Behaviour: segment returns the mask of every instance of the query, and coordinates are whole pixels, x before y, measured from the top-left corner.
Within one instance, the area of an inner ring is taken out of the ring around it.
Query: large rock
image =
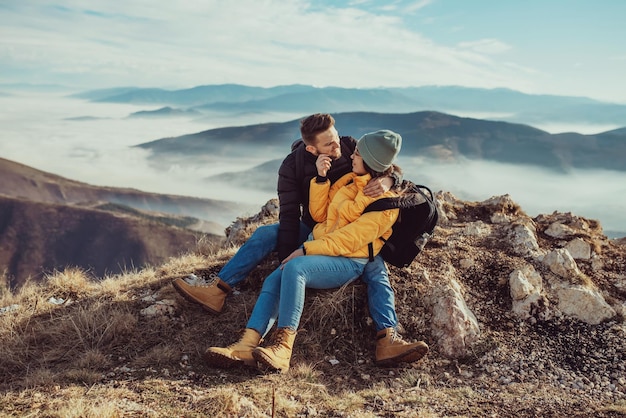
[[[575,282],[584,281],[582,274],[575,261],[567,249],[561,248],[550,252],[543,259],[543,263],[549,268],[551,272],[560,277]]]
[[[472,354],[482,341],[482,331],[495,323],[508,327],[511,316],[527,322],[528,326],[565,317],[593,325],[609,320],[622,320],[626,311],[625,250],[619,243],[606,239],[598,222],[558,212],[531,218],[507,195],[494,197],[482,202],[464,202],[450,193],[438,192],[437,196],[440,213],[440,222],[433,237],[412,265],[405,269],[391,269],[390,278],[396,294],[396,308],[400,322],[412,332],[423,332],[440,354],[450,358],[462,358]],[[238,220],[231,228],[229,240],[240,243],[249,233],[252,225],[245,220]],[[276,222],[277,202],[269,202],[252,223]],[[509,313],[495,317],[499,309],[511,309]]]
[[[467,306],[463,297],[461,285],[455,279],[451,279],[448,284],[438,289],[434,293],[434,298],[432,320],[432,329],[433,335],[437,340],[438,347],[443,354],[452,358],[459,358],[467,356],[470,352],[471,345],[476,342],[480,335],[480,330],[477,319],[471,310]]]
[[[543,283],[542,278],[532,265],[527,264],[522,267],[511,272],[509,279],[510,294],[512,299],[512,311],[519,317],[523,319],[527,319],[531,317],[538,317],[546,320],[548,316],[547,311],[548,301],[543,293]]]
[[[529,222],[519,222],[511,225],[509,240],[512,248],[515,253],[522,256],[539,256],[541,253],[539,245],[537,241],[535,227]]]
[[[565,247],[574,259],[587,260],[591,259],[591,246],[586,241],[581,238],[575,238],[567,243]]]
[[[611,306],[607,304],[603,296],[595,289],[582,285],[564,286],[557,289],[556,292],[558,296],[558,309],[565,315],[574,317],[589,324],[595,325],[612,318],[616,315],[616,312]]]

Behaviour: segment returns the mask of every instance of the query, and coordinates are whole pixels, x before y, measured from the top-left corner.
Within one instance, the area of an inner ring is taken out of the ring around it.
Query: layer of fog
[[[185,118],[151,119],[126,118],[131,113],[140,110],[152,110],[144,106],[95,103],[56,96],[24,96],[0,97],[0,103],[5,111],[0,114],[0,157],[8,159],[71,179],[102,186],[129,187],[151,192],[193,196],[261,205],[275,196],[275,182],[264,188],[240,189],[214,181],[207,182],[204,178],[220,173],[242,171],[283,155],[259,155],[256,150],[250,150],[250,158],[235,158],[229,159],[205,156],[201,165],[182,159],[176,164],[166,167],[155,165],[148,152],[131,146],[156,139],[193,133],[222,126],[246,125],[264,122],[278,122],[296,119],[296,115],[260,114],[205,118],[200,121]],[[446,190],[465,200],[481,201],[496,195],[508,194],[531,216],[555,211],[566,212],[600,220],[605,231],[626,231],[626,177],[624,173],[599,170],[578,170],[564,175],[537,168],[471,161],[448,164],[419,159],[408,159],[400,157],[399,162],[405,170],[407,178],[430,185],[433,190]]]
[[[251,154],[252,158],[221,158],[206,156],[201,164],[188,164],[184,159],[166,168],[156,166],[149,161],[149,152],[132,146],[161,138],[178,136],[219,127],[261,123],[265,121],[268,115],[223,116],[205,117],[199,120],[184,118],[127,118],[131,113],[148,109],[144,106],[120,104],[96,103],[54,95],[30,94],[0,98],[0,105],[5,111],[0,114],[0,157],[18,162],[35,168],[71,179],[99,186],[130,187],[150,192],[192,196],[254,203],[267,200],[269,193],[249,191],[241,195],[201,180],[206,177],[228,171],[247,170],[266,158],[271,159],[279,156]],[[299,116],[278,114],[268,116],[280,121],[292,120]]]
[[[418,158],[408,159],[399,158],[398,161],[404,170],[406,178],[429,185],[433,191],[445,190],[464,200],[482,201],[491,197],[508,194],[529,215],[548,214],[554,212],[571,212],[576,215],[600,220],[605,231],[621,232],[626,237],[626,173],[607,170],[573,170],[566,174],[553,172],[539,167],[506,164],[491,162],[466,160],[452,164],[436,162]]]

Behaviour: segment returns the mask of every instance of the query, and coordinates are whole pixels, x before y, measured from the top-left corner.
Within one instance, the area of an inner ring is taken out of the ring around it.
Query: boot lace
[[[272,345],[278,345],[285,341],[287,336],[286,332],[282,331],[277,331],[274,335],[272,339]]]
[[[196,275],[192,273],[187,276],[183,279],[185,282],[191,286],[209,286],[216,282],[220,278],[218,278],[217,274],[213,273],[206,277],[201,277]]]
[[[269,346],[265,348],[267,348],[273,351],[277,350],[281,347],[283,343],[287,341],[288,337],[288,333],[284,330],[280,330],[276,331],[272,336],[271,342]]]
[[[225,348],[232,351],[233,350],[238,347],[238,345],[242,342],[243,338],[242,335],[239,339],[228,346]]]
[[[406,344],[406,343],[403,338],[397,331],[398,330],[394,329],[391,332],[390,339],[392,343]]]

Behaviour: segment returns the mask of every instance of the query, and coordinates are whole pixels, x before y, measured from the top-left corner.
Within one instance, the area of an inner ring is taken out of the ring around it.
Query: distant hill
[[[583,135],[575,133],[552,134],[526,125],[459,117],[437,112],[419,112],[404,114],[395,114],[364,112],[334,114],[340,134],[359,137],[364,133],[391,127],[403,136],[402,156],[427,156],[437,159],[453,160],[461,157],[470,159],[519,164],[528,164],[552,170],[565,171],[572,168],[596,168],[626,171],[626,128],[595,135]],[[192,157],[204,154],[229,156],[248,155],[252,152],[268,156],[268,160],[284,157],[293,141],[298,138],[299,120],[286,122],[214,129],[177,137],[161,139],[137,145],[142,148],[151,150],[155,158],[177,155]]]
[[[244,171],[232,172],[227,172],[205,178],[209,182],[218,182],[222,184],[233,185],[235,187],[268,191],[277,191],[278,171],[283,159],[274,159]]]
[[[270,97],[292,92],[314,90],[313,86],[296,85],[280,86],[268,88],[246,86],[235,84],[199,86],[187,89],[177,90],[169,90],[157,88],[124,88],[104,90],[96,90],[79,93],[72,96],[101,102],[147,104],[198,105],[216,102],[238,102]]]
[[[626,125],[626,105],[603,102],[583,97],[528,94],[504,88],[489,89],[454,86],[429,86],[394,88],[383,87],[366,89],[291,85],[266,88],[232,84],[210,85],[178,90],[167,90],[156,88],[123,88],[82,92],[72,97],[104,102],[194,107],[198,111],[231,113],[288,111],[308,114],[322,111],[335,113],[361,111],[393,113],[406,113],[420,111],[435,111],[454,114],[458,112],[487,113],[497,115],[497,119],[518,123],[533,124],[545,122],[559,122]]]
[[[151,89],[143,89],[135,87],[116,87],[118,88],[101,89],[91,90],[73,94],[72,93],[69,97],[84,99],[94,101],[111,101],[110,99],[117,96],[126,94],[134,91],[143,90],[153,90]]]
[[[427,101],[420,98],[410,98],[397,91],[390,91],[386,89],[358,89],[336,88],[323,88],[309,91],[289,93],[262,99],[240,102],[223,102],[211,103],[195,107],[195,109],[225,112],[239,112],[268,111],[313,113],[322,109],[326,112],[365,111],[405,112],[426,109],[433,109]]]
[[[239,203],[180,196],[154,194],[132,189],[99,187],[67,179],[4,159],[0,160],[0,270],[13,288],[21,286],[29,277],[38,280],[46,273],[69,266],[75,266],[88,270],[91,275],[100,277],[147,265],[157,265],[169,258],[196,247],[199,237],[215,241],[223,239],[224,228],[247,209]]]
[[[100,202],[107,202],[126,206],[140,210],[165,213],[173,215],[190,216],[203,220],[201,231],[217,234],[223,234],[223,229],[245,209],[249,209],[236,202],[171,195],[156,194],[128,188],[100,187],[68,179],[8,160],[0,158],[0,193],[9,196],[39,202],[65,204],[92,204]]]
[[[167,106],[165,107],[150,111],[144,111],[134,112],[129,115],[129,118],[152,118],[175,117],[183,117],[181,116],[190,117],[202,115],[199,111],[191,109],[190,110],[180,109],[175,109],[171,107]]]
[[[297,137],[299,130],[299,120],[295,120],[284,123],[267,123],[237,127],[219,128],[181,136],[160,139],[137,145],[137,147],[151,150],[155,154],[162,156],[169,154],[175,154],[193,157],[199,154],[226,155],[233,157],[240,155],[248,155],[252,152],[262,154],[274,154],[274,158],[286,155],[290,145]]]
[[[91,116],[78,116],[76,117],[64,118],[64,120],[73,121],[88,121],[99,120],[110,119],[108,118],[97,117]]]
[[[116,274],[149,265],[158,266],[170,257],[195,249],[201,234],[187,229],[165,225],[159,222],[125,214],[61,204],[36,202],[23,199],[0,196],[0,265],[12,288],[18,288],[28,279],[40,280],[44,274],[70,267],[80,267],[96,278]]]

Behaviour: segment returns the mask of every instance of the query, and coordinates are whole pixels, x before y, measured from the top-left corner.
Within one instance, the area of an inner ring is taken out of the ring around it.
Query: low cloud
[[[469,49],[475,52],[491,55],[500,53],[505,52],[511,49],[511,46],[499,40],[495,39],[483,39],[475,41],[463,42],[459,43],[459,47],[463,49]]]
[[[399,157],[399,163],[405,171],[406,177],[418,183],[423,182],[436,191],[441,190],[448,191],[460,198],[471,201],[482,201],[494,196],[508,194],[530,216],[559,212],[571,212],[576,215],[599,220],[605,230],[626,232],[626,185],[624,172],[604,170],[572,170],[567,173],[558,173],[534,166],[513,165],[493,162],[465,160],[452,164],[422,159],[403,159]]]
[[[193,196],[236,201],[237,197],[228,188],[217,185],[207,185],[202,178],[228,170],[233,171],[248,169],[257,163],[257,158],[247,160],[238,158],[218,160],[210,156],[201,164],[191,164],[184,158],[172,166],[164,167],[149,158],[149,152],[132,146],[161,138],[183,135],[217,127],[206,122],[198,123],[186,118],[158,119],[126,119],[129,114],[146,108],[129,105],[94,103],[54,96],[43,97],[33,95],[0,98],[0,102],[6,111],[0,115],[1,132],[0,157],[14,161],[70,179],[100,186],[129,187],[151,192]],[[240,196],[249,202],[255,194],[248,193]],[[86,117],[78,120],[68,119]]]
[[[273,185],[267,188],[238,189],[218,181],[207,181],[206,177],[227,172],[244,171],[270,160],[284,157],[288,151],[283,155],[260,155],[257,150],[249,150],[249,158],[222,158],[209,155],[171,158],[166,162],[150,159],[148,151],[131,146],[156,139],[193,133],[222,126],[242,125],[261,122],[267,115],[206,119],[201,123],[185,118],[163,119],[127,119],[128,114],[146,108],[129,105],[94,103],[55,96],[14,96],[0,98],[0,105],[6,111],[1,114],[0,157],[8,159],[71,179],[101,186],[130,187],[149,192],[193,196],[261,205],[276,196]],[[508,194],[531,216],[558,211],[600,220],[605,230],[624,231],[626,223],[626,184],[623,173],[604,170],[574,170],[564,175],[536,167],[467,160],[449,164],[418,158],[400,158],[398,162],[404,169],[406,178],[429,185],[434,191],[446,190],[465,200],[481,201],[496,195]],[[274,114],[274,121],[286,121],[292,115]],[[93,117],[82,120],[67,119],[85,116]]]

